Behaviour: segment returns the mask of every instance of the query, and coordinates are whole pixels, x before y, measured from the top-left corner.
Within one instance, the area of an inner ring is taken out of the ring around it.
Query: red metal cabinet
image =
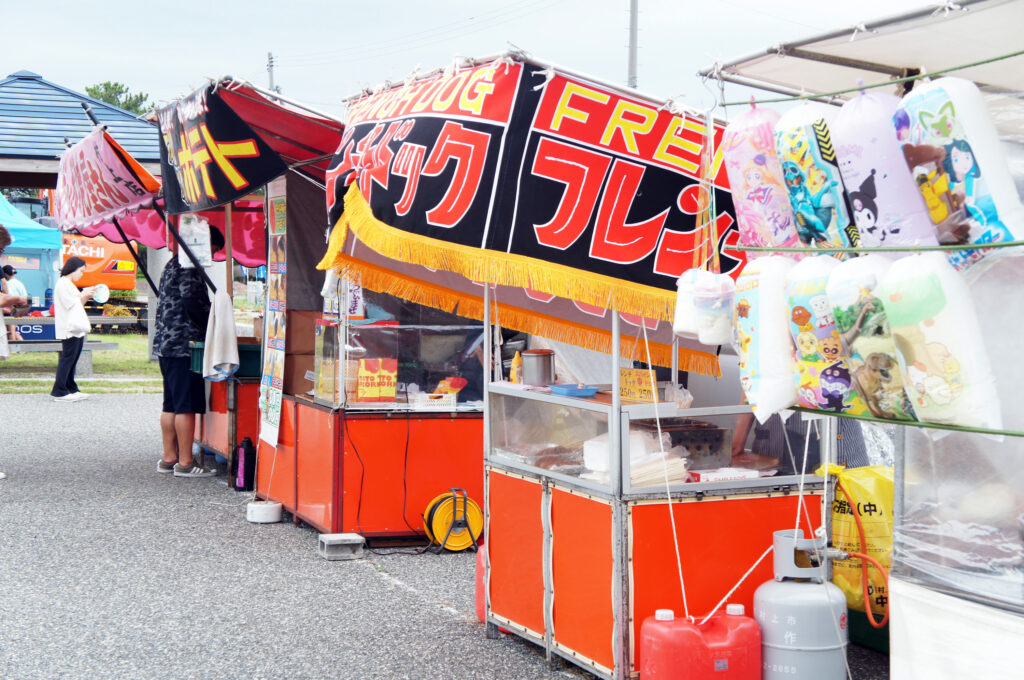
[[[324,533],[337,533],[339,529],[337,519],[339,475],[339,462],[337,441],[338,431],[338,417],[336,412],[320,406],[296,401],[297,440],[296,457],[296,516]]]
[[[342,460],[341,484],[342,496],[340,524],[342,532],[355,532],[368,536],[410,536],[423,534],[422,514],[430,500],[453,487],[465,489],[471,499],[483,506],[483,466],[482,413],[441,413],[403,412],[379,414],[348,411],[339,413]]]
[[[543,487],[534,480],[492,469],[488,471],[489,497],[489,533],[486,538],[489,569],[487,588],[490,613],[505,624],[537,639],[544,640],[544,622]]]

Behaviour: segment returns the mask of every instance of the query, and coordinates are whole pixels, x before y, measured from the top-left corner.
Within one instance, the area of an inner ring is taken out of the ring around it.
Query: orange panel
[[[302,403],[297,403],[297,425],[298,435],[296,452],[297,488],[296,513],[314,527],[326,533],[337,533],[336,516],[336,470],[335,413]]]
[[[541,483],[522,479],[491,470],[489,474],[490,486],[487,549],[491,567],[490,576],[490,600],[492,613],[542,635],[544,631],[544,610],[542,490]]]
[[[202,445],[205,449],[226,455],[229,451],[228,434],[227,385],[223,382],[211,382],[207,412],[203,417],[203,430]]]
[[[614,669],[613,538],[612,508],[609,503],[555,489],[552,493],[551,519],[553,539],[552,554],[554,641],[609,669]]]
[[[229,415],[227,407],[227,382],[211,382],[209,402],[207,412],[202,418],[203,422],[202,445],[205,449],[226,455],[234,445],[228,441]],[[254,380],[236,384],[236,443],[248,436],[255,443],[259,433],[259,412],[258,408],[259,382]]]
[[[387,417],[347,412],[342,423],[343,474],[342,481],[344,495],[341,531],[374,535],[406,535],[422,533],[422,514],[429,500],[453,487],[463,488],[477,504],[483,505],[483,471],[482,416],[477,414],[453,418],[447,415],[436,417],[398,414]]]
[[[260,417],[258,404],[259,398],[259,379],[242,380],[236,387],[236,411],[237,415],[236,426],[237,439],[240,443],[244,437],[249,437],[252,442],[256,443],[259,433],[259,423]]]
[[[259,495],[264,498],[279,501],[290,511],[295,510],[295,439],[296,435],[295,422],[295,401],[286,398],[282,402],[278,444],[276,448],[259,441],[256,488]]]
[[[719,602],[772,543],[772,532],[792,526],[796,516],[796,495],[787,496],[717,499],[674,503],[672,507],[679,539],[681,562],[690,616],[703,617]],[[673,609],[677,616],[683,616],[684,610],[667,504],[633,505],[631,509],[633,595],[632,600],[634,669],[640,667],[638,644],[640,625],[659,608]],[[744,604],[748,615],[752,615],[753,594],[757,587],[773,577],[772,560],[770,553],[731,597],[729,602]],[[820,521],[820,496],[806,496],[805,500],[812,522]],[[801,516],[801,527],[810,535],[805,518]]]

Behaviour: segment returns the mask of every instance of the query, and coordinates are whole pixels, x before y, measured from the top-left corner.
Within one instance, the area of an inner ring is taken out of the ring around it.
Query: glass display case
[[[747,405],[681,409],[673,402],[661,401],[658,405],[623,402],[616,413],[608,385],[592,397],[563,396],[505,383],[492,383],[489,388],[489,463],[519,469],[610,494],[635,495],[665,494],[666,479],[673,492],[691,493],[708,489],[741,489],[753,492],[762,487],[790,488],[798,483],[797,476],[779,476],[776,459],[750,454],[732,458],[732,439],[739,415],[751,412]],[[812,476],[804,482],[820,487],[822,479]]]
[[[316,403],[337,408],[372,410],[460,411],[481,411],[483,406],[483,325],[467,319],[407,302],[385,294],[363,291],[364,316],[339,320],[322,319],[316,324]]]

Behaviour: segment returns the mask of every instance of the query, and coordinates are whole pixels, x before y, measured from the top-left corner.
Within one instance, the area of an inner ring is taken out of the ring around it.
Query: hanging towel
[[[233,307],[232,301],[224,289],[220,287],[215,294],[208,321],[205,342],[203,365],[203,377],[211,381],[222,381],[235,373],[239,366],[239,359]]]

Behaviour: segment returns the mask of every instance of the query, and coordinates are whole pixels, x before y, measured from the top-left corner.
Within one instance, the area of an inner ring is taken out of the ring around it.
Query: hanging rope
[[[673,541],[684,610],[684,617],[692,621],[689,614],[685,584],[682,571],[680,550],[667,465],[667,457],[662,436],[662,431],[657,407],[658,403],[658,396],[657,385],[651,357],[647,334],[646,324],[641,317],[641,324],[646,352],[649,376],[652,392],[652,400],[655,407],[654,411],[658,440],[661,451],[661,458],[670,523],[672,529]]]
[[[1014,52],[974,62],[890,80],[867,85],[858,85],[850,88],[815,94],[804,94],[797,96],[782,97],[744,101],[737,101],[722,103],[723,107],[749,103],[754,104],[779,103],[834,97],[863,90],[889,86],[935,76],[988,64],[1024,55],[1024,49]]]
[[[921,246],[916,245],[906,246],[848,247],[785,247],[763,246],[747,246],[741,245],[731,246],[733,250],[751,252],[786,252],[812,254],[833,253],[859,253],[912,252],[939,251],[961,251],[995,249],[1024,246],[1024,241],[1020,240],[999,242],[956,244]]]

